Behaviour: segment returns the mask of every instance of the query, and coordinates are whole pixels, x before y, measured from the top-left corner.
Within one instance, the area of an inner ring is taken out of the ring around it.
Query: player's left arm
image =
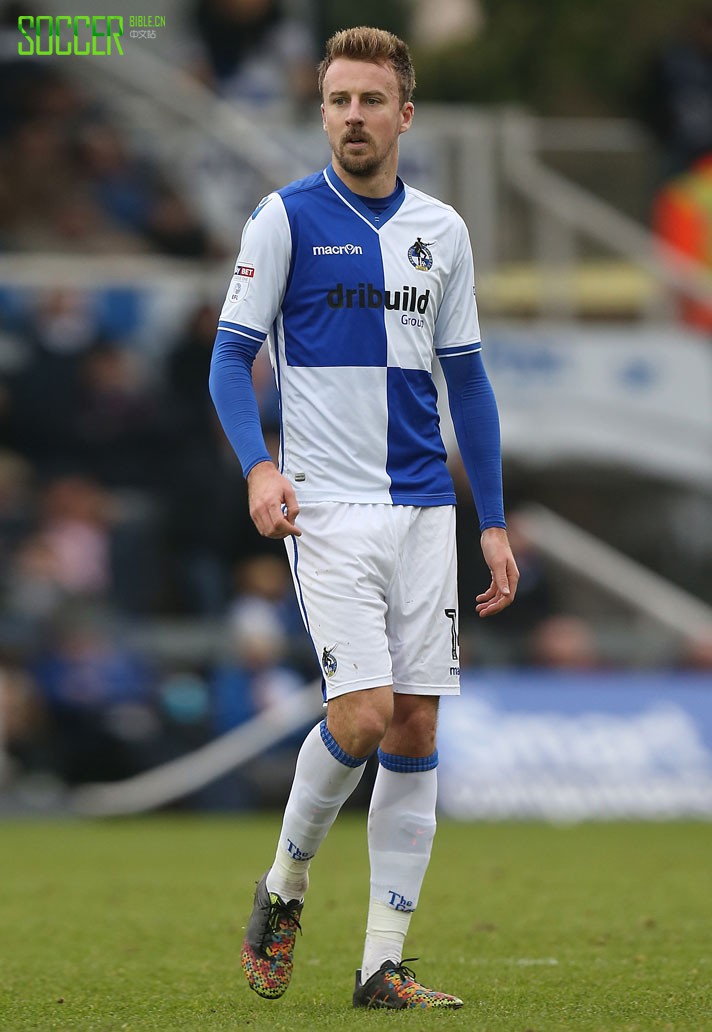
[[[491,574],[489,589],[477,596],[476,610],[481,617],[493,615],[510,605],[515,597],[519,575],[507,536],[503,502],[500,430],[496,400],[482,360],[476,300],[474,294],[474,270],[469,237],[464,223],[458,216],[453,236],[455,257],[436,320],[434,347],[441,364],[447,385],[449,405],[458,444],[474,497],[480,524],[482,552]]]
[[[510,605],[516,594],[519,575],[507,536],[503,502],[499,416],[495,397],[478,349],[467,353],[443,358],[441,362],[448,390],[448,400],[459,448],[472,490],[480,522],[482,552],[491,574],[490,587],[476,598],[476,610],[481,617],[493,615]]]

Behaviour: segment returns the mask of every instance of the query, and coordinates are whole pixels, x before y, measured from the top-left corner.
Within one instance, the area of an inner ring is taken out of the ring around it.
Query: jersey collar
[[[324,169],[323,175],[331,189],[339,196],[342,201],[366,222],[377,232],[395,215],[403,203],[406,191],[402,180],[397,176],[397,183],[403,187],[392,204],[384,211],[377,215],[364,203],[363,199],[351,191],[340,179],[334,169],[332,163]]]

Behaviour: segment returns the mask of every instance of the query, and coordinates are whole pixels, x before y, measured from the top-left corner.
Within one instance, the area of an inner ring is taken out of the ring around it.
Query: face
[[[395,177],[398,158],[398,137],[410,127],[414,111],[412,103],[400,104],[397,75],[390,65],[342,58],[338,58],[328,68],[324,79],[322,112],[323,122],[333,154],[334,164],[349,176],[359,179],[373,179],[382,174],[386,177]]]

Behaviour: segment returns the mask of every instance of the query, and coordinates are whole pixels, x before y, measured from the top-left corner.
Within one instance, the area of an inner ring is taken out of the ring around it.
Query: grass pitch
[[[441,822],[419,912],[414,916],[405,955],[420,957],[415,967],[422,981],[461,995],[466,1006],[458,1012],[363,1012],[350,1009],[353,973],[360,961],[368,888],[364,816],[343,814],[314,863],[292,987],[279,1002],[262,1001],[248,990],[236,960],[256,880],[271,861],[279,817],[190,818],[182,817],[89,823],[6,823],[0,826],[0,1026],[3,1032],[78,1030],[82,1032],[195,1032],[303,1030],[438,1029],[498,1032],[705,1032],[712,1029],[712,827],[704,824],[587,824],[563,828],[534,824],[462,824]]]

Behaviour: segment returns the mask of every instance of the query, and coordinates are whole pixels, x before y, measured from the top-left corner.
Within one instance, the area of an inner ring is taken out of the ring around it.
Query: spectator
[[[228,653],[214,672],[210,682],[213,702],[214,725],[216,733],[224,733],[254,718],[267,709],[278,705],[306,683],[286,662],[288,638],[276,605],[261,597],[248,595],[239,599],[230,612],[227,625]],[[289,783],[298,746],[297,739],[291,739],[253,760],[249,768],[236,770],[212,787],[208,805],[233,809],[248,806],[266,806],[276,804]]]
[[[595,670],[601,666],[601,658],[599,648],[593,631],[585,621],[573,615],[554,615],[540,622],[532,631],[529,638],[529,660],[535,666],[558,670]]]
[[[147,161],[130,156],[126,143],[115,127],[104,121],[94,121],[83,126],[78,135],[75,147],[75,173],[86,181],[86,193],[91,196],[111,221],[131,231],[143,233],[161,186],[155,169]]]
[[[218,447],[215,416],[207,385],[218,314],[215,307],[202,301],[188,315],[184,334],[169,354],[166,367],[167,382],[173,397],[181,434],[193,447],[197,446],[210,452],[216,451]]]
[[[0,667],[0,787],[12,779],[16,772],[43,765],[43,746],[45,731],[45,716],[33,682],[28,673],[20,667],[13,664],[3,663]]]
[[[48,541],[39,533],[28,536],[14,551],[6,565],[3,606],[6,629],[3,634],[33,644],[40,631],[61,609],[66,600],[66,594],[60,582],[59,561]]]
[[[684,258],[694,261],[712,273],[712,148],[709,153],[699,159],[687,170],[665,183],[655,198],[653,218],[653,229],[659,241]],[[682,295],[679,301],[680,318],[689,326],[712,333],[712,303]],[[709,114],[712,119],[712,106]]]
[[[162,395],[160,386],[151,381],[146,367],[135,353],[115,342],[103,342],[96,345],[82,357],[78,371],[74,409],[69,423],[75,430],[75,455],[89,474],[106,486],[154,489],[164,483],[168,468],[174,457],[175,431],[168,397]]]
[[[516,550],[517,561],[520,572],[520,582],[518,586],[517,607],[512,607],[503,615],[507,618],[503,634],[513,633],[523,635],[529,633],[538,622],[552,613],[554,604],[554,590],[547,565],[540,552],[527,535],[525,519],[515,511],[508,521],[508,532],[513,550]]]
[[[103,602],[108,596],[112,585],[110,554],[110,524],[109,499],[97,484],[76,476],[59,478],[49,483],[37,499],[37,522],[30,533],[26,534],[7,560],[4,598],[5,634],[12,632],[17,639],[29,645],[35,644],[48,625],[72,599],[85,598]]]
[[[0,152],[0,226],[7,247],[15,250],[32,249],[33,244],[47,238],[47,226],[56,210],[73,186],[61,132],[57,126],[36,116],[17,124]]]
[[[231,588],[228,570],[248,557],[268,555],[284,557],[282,543],[260,536],[249,517],[246,484],[235,455],[214,418],[217,449],[198,448],[189,443],[183,448],[180,464],[173,467],[173,478],[167,493],[167,507],[171,520],[167,531],[177,594],[175,605],[180,611],[206,615],[222,615],[229,600]],[[276,456],[279,445],[277,436],[267,434],[267,445]]]
[[[156,594],[156,542],[150,516],[120,494],[107,491],[94,480],[74,474],[51,480],[38,498],[39,520],[8,559],[5,583],[5,613],[17,632],[22,631],[32,640],[68,601],[88,598],[98,602],[111,602],[124,614],[143,613],[150,609]]]
[[[643,86],[641,100],[641,116],[655,136],[662,150],[662,176],[663,180],[682,174],[701,156],[712,151],[712,12],[707,4],[701,4],[687,20],[679,38],[667,42],[653,60]]]
[[[9,395],[11,434],[17,450],[33,464],[41,476],[51,476],[75,462],[76,439],[74,429],[78,369],[82,354],[89,349],[95,340],[96,320],[85,295],[73,291],[53,290],[40,296],[38,305],[29,317],[24,341],[25,363],[9,384]]]
[[[0,449],[0,560],[6,561],[12,549],[29,531],[33,517],[34,489],[34,481],[32,467],[22,457],[13,451]]]
[[[158,730],[153,704],[153,678],[151,669],[123,643],[112,621],[92,607],[91,611],[65,608],[44,651],[35,662],[33,671],[51,723],[53,754],[52,763],[56,774],[67,784],[120,779],[131,775],[143,768]]]
[[[263,554],[248,557],[236,566],[234,579],[238,595],[231,608],[232,613],[238,613],[246,598],[263,599],[271,605],[283,629],[290,638],[290,656],[300,656],[306,647],[311,667],[315,658],[310,642],[305,633],[302,620],[292,588],[289,568],[282,554]]]
[[[315,48],[311,35],[303,23],[286,17],[278,0],[198,0],[194,12],[194,20],[203,44],[206,61],[198,71],[225,98],[257,104],[291,100],[301,105],[315,98],[314,80]]]
[[[10,58],[0,53],[0,101],[7,100],[0,115],[0,239],[8,249],[93,253],[130,253],[147,249],[188,258],[219,257],[224,253],[202,222],[149,158],[136,156],[126,139],[100,108],[60,73],[12,56],[19,6],[12,5],[0,24],[0,32],[10,46]]]
[[[111,583],[109,533],[110,518],[108,497],[98,485],[83,478],[74,476],[55,480],[46,488],[42,502],[43,511],[41,537],[54,557],[58,584],[67,594],[103,598],[107,596]]]
[[[148,218],[145,228],[146,239],[160,252],[177,258],[216,259],[225,256],[225,248],[213,237],[186,203],[175,191],[165,188],[156,199]]]
[[[239,601],[232,609],[228,621],[229,654],[226,661],[217,671],[212,683],[216,731],[221,733],[253,717],[270,706],[277,705],[303,684],[302,679],[284,664],[289,640],[276,607],[264,599],[247,596]]]

